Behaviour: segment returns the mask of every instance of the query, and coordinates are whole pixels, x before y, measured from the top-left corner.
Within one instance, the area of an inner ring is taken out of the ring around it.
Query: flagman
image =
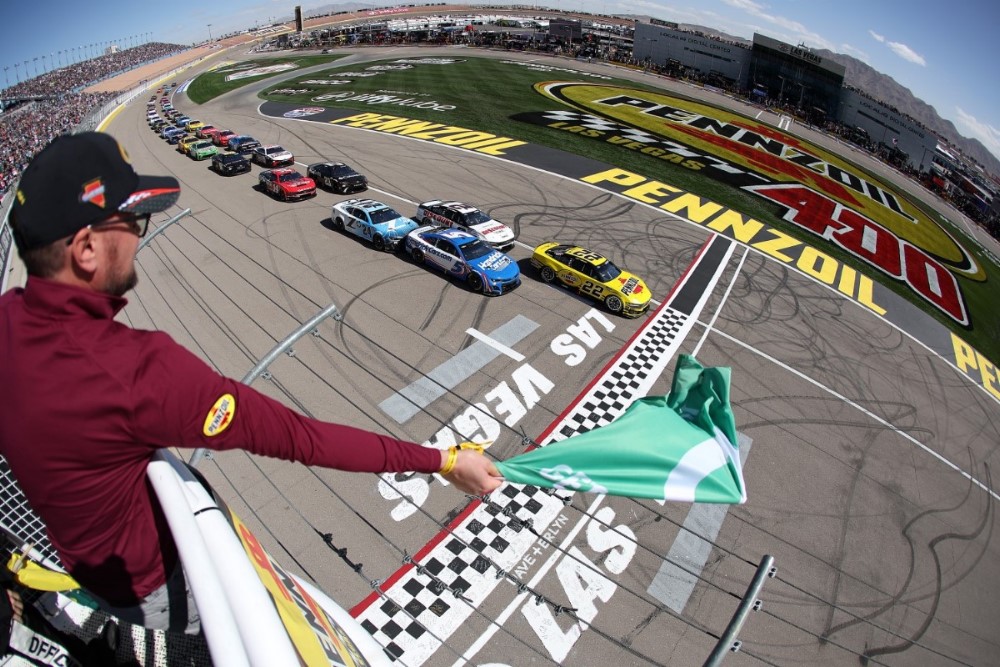
[[[43,520],[64,567],[113,616],[148,628],[197,631],[200,622],[169,530],[145,473],[158,448],[244,449],[257,454],[347,471],[440,473],[459,490],[476,496],[496,489],[502,480],[494,464],[475,449],[441,451],[351,427],[309,419],[243,384],[222,376],[163,332],[134,330],[114,319],[127,303],[124,295],[138,283],[133,258],[152,215],[176,203],[181,190],[175,178],[137,175],[123,147],[107,133],[85,133],[58,137],[32,159],[18,187],[10,218],[14,239],[29,276],[25,287],[0,296],[0,385],[9,389],[0,405],[0,449],[33,508]]]

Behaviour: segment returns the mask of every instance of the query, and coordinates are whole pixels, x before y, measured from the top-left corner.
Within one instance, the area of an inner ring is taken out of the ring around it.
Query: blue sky
[[[791,43],[832,50],[857,57],[907,87],[954,124],[962,135],[979,139],[1000,159],[1000,75],[996,59],[990,59],[999,39],[1000,3],[978,0],[956,0],[949,3],[927,0],[850,0],[679,0],[670,3],[645,0],[556,0],[537,6],[566,10],[647,15],[664,20],[708,26],[748,39],[756,32]],[[161,5],[121,0],[87,4],[68,0],[37,0],[17,4],[5,11],[3,37],[0,41],[0,67],[4,67],[4,86],[37,71],[52,68],[81,52],[96,53],[105,42],[127,46],[147,40],[189,44],[273,20],[291,17],[295,4],[300,4],[306,14],[329,3],[287,0],[214,0],[191,3],[175,11]]]

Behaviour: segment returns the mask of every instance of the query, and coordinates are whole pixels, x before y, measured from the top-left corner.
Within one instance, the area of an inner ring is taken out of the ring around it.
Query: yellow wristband
[[[483,445],[470,442],[464,442],[457,446],[459,450],[474,450],[482,454],[484,451]]]
[[[454,469],[457,462],[458,452],[459,451],[457,447],[450,447],[448,457],[444,465],[438,473],[442,475],[447,475]]]

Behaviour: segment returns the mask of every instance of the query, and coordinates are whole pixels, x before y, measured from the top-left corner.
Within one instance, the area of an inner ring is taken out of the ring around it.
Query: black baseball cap
[[[142,215],[163,211],[176,203],[181,188],[175,178],[167,176],[141,176],[136,173],[123,146],[109,134],[97,132],[60,135],[34,157],[24,172],[16,192],[10,219],[15,242],[20,253],[42,247],[120,212]]]

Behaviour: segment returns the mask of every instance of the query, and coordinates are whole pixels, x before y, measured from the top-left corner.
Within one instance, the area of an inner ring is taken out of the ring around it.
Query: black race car
[[[307,175],[314,180],[317,185],[333,191],[344,194],[367,190],[368,184],[366,177],[344,163],[338,162],[323,162],[309,165],[307,169]]]
[[[250,136],[246,135],[238,135],[230,138],[227,144],[227,148],[233,152],[243,154],[249,154],[262,145],[257,140]]]
[[[249,159],[238,153],[216,153],[212,158],[212,162],[210,168],[219,174],[228,176],[251,171],[251,165]]]

